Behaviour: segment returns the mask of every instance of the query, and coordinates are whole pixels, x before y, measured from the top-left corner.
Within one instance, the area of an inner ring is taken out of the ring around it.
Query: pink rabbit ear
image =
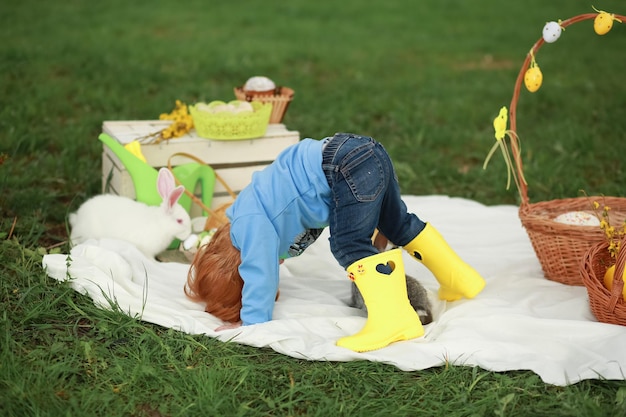
[[[162,167],[159,171],[157,179],[157,189],[162,199],[165,200],[169,197],[172,191],[175,187],[175,178],[171,172],[168,168]]]
[[[168,196],[167,201],[168,209],[172,209],[175,206],[179,199],[182,195],[184,191],[184,187],[182,185],[177,187],[176,187],[172,190]]]

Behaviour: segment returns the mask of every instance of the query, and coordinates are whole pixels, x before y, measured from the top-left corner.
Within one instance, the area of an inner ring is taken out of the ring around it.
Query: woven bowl
[[[234,90],[235,97],[239,100],[250,101],[250,102],[257,101],[264,103],[271,103],[273,107],[269,122],[272,124],[281,123],[284,117],[289,105],[293,98],[294,94],[294,90],[287,87],[277,87],[276,89],[269,92],[247,92],[243,90],[243,87],[235,87]]]
[[[621,250],[616,259],[611,257],[608,251],[608,242],[605,241],[592,246],[583,257],[580,264],[580,275],[588,293],[590,308],[595,317],[601,322],[626,326],[626,304],[624,300],[622,292],[624,284],[623,280],[624,262],[626,258],[626,250]],[[613,283],[611,292],[604,284],[604,276],[608,268],[615,264],[615,270]],[[622,248],[626,248],[626,242],[622,241]]]

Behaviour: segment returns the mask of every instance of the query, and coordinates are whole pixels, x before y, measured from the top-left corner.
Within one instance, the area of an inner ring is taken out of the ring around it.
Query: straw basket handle
[[[545,42],[542,36],[532,47],[526,56],[515,83],[513,96],[509,108],[510,129],[517,134],[516,117],[516,110],[522,83],[524,79],[525,74],[528,69],[533,57]],[[524,178],[522,160],[517,135],[511,135],[511,144],[514,161],[515,161],[518,178]],[[579,15],[560,22],[560,26],[564,28],[575,23],[596,18],[599,13],[588,13]],[[528,191],[528,187],[525,181],[520,181],[520,195],[522,199],[521,205],[525,205],[529,204]],[[622,21],[626,21],[626,16],[614,14],[614,17]]]
[[[190,191],[184,188],[184,193],[191,198],[192,201],[213,217],[220,217],[220,214],[208,207],[198,198]],[[204,165],[209,165],[199,158],[194,155],[188,153],[182,152],[178,152],[171,155],[168,159],[168,168],[172,173],[172,159],[175,157],[185,157]],[[236,198],[236,194],[225,181],[217,172],[214,172],[216,178],[222,185],[234,201]],[[180,185],[179,181],[175,176],[176,183]]]
[[[608,304],[609,311],[614,312],[618,301],[623,298],[623,292],[624,284],[623,275],[626,265],[626,236],[620,243],[620,249],[617,254],[611,292]]]

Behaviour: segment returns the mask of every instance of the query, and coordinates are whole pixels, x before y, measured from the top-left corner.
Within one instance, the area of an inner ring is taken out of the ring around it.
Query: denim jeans
[[[324,149],[322,166],[332,192],[332,199],[329,222],[330,232],[330,248],[338,263],[344,268],[361,259],[378,253],[377,249],[372,245],[371,238],[376,228],[397,246],[405,246],[424,229],[425,225],[415,214],[407,212],[406,204],[402,201],[398,181],[390,158],[383,146],[372,138],[348,133],[338,133],[329,139]]]

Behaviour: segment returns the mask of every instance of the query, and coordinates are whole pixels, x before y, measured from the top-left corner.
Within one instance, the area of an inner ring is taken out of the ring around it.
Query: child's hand
[[[215,329],[215,331],[219,331],[233,329],[240,327],[242,324],[242,322],[241,321],[237,321],[239,322],[230,323],[220,326],[219,327]]]

